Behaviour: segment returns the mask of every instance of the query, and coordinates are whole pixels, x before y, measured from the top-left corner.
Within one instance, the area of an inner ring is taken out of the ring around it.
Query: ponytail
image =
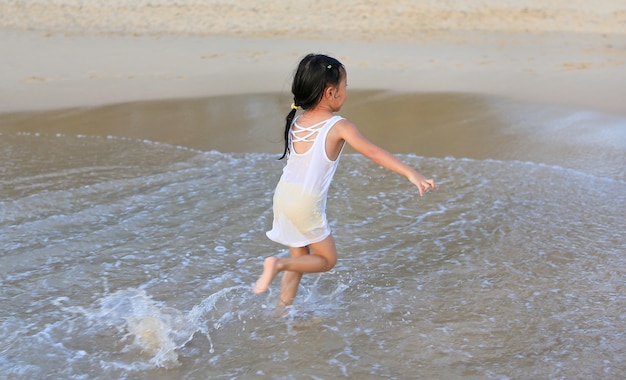
[[[286,118],[286,123],[284,131],[284,150],[283,154],[279,159],[279,160],[285,158],[286,156],[289,152],[289,137],[291,126],[292,123],[295,116],[296,111],[297,107],[292,107],[291,111],[289,113]]]

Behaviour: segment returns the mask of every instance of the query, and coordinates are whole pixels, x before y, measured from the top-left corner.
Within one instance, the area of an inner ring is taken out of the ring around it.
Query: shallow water
[[[626,181],[559,166],[515,160],[440,158],[400,154],[404,161],[435,177],[442,189],[420,198],[408,182],[354,154],[344,155],[329,195],[328,212],[339,250],[339,263],[329,274],[305,275],[295,304],[284,310],[276,310],[277,281],[265,295],[255,295],[249,290],[259,274],[264,256],[288,252],[263,236],[271,222],[271,196],[283,163],[266,153],[217,153],[128,138],[10,132],[1,134],[0,225],[0,374],[9,379],[58,378],[92,379],[317,378],[480,378],[499,379],[620,378],[626,370],[626,290],[626,235]]]

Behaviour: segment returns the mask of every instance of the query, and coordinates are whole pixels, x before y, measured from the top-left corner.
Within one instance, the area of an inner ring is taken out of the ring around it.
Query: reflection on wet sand
[[[443,93],[427,94],[378,91],[353,91],[341,114],[358,126],[366,137],[394,153],[409,153],[427,157],[446,157],[529,161],[561,166],[621,180],[626,179],[623,165],[626,149],[626,117],[584,110],[546,105],[522,103],[507,99],[471,94],[457,94]],[[0,115],[0,132],[21,132],[78,135],[118,136],[162,142],[207,151],[277,153],[282,149],[281,131],[290,100],[286,94],[253,94],[202,98],[136,102],[94,107]]]

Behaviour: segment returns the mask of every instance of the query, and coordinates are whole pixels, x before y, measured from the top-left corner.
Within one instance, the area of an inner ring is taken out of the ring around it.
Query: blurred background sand
[[[116,135],[155,140],[200,149],[216,149],[229,152],[272,152],[280,150],[278,130],[289,107],[291,76],[299,59],[310,51],[334,55],[346,65],[351,96],[342,113],[357,123],[365,134],[391,151],[433,156],[535,160],[600,172],[590,157],[608,157],[612,165],[622,166],[625,148],[626,82],[626,2],[609,0],[591,3],[584,1],[412,1],[378,2],[364,0],[283,2],[203,1],[92,1],[50,0],[18,1],[0,0],[0,43],[4,50],[0,79],[0,131]]]
[[[382,2],[369,0],[276,2],[147,0],[143,1],[114,0],[104,3],[93,0],[0,0],[0,42],[5,52],[0,80],[0,112],[4,111],[113,103],[123,101],[239,93],[288,91],[291,72],[300,57],[311,51],[336,55],[345,63],[351,75],[350,85],[354,88],[420,92],[445,91],[502,94],[546,102],[588,106],[624,113],[626,69],[626,3],[618,0],[605,0],[597,2],[553,0],[549,1],[406,1]]]
[[[217,0],[192,1],[170,0],[110,0],[106,2],[91,0],[38,0],[20,1],[2,0],[1,25],[12,28],[74,33],[83,33],[216,35],[246,37],[262,37],[273,36],[297,38],[343,40],[412,40],[429,37],[430,33],[461,30],[466,31],[530,32],[534,33],[555,32],[624,33],[626,10],[622,0],[606,0],[592,2],[580,0],[472,0],[450,1],[424,0],[417,1],[405,0],[386,2],[370,0],[346,0],[341,2],[324,0],[246,2]]]

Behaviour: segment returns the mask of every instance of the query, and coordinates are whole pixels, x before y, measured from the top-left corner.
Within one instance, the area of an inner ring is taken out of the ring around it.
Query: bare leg
[[[272,281],[279,271],[278,268],[278,264],[279,258],[273,256],[265,259],[264,262],[263,272],[255,284],[253,291],[254,293],[259,294],[265,292],[268,288]]]
[[[327,271],[333,268],[336,263],[337,257],[336,249],[333,237],[330,234],[327,238],[320,242],[309,245],[308,248],[313,252],[310,254],[302,254],[300,250],[296,251],[297,256],[288,258],[269,257],[265,259],[263,272],[256,283],[253,291],[258,294],[265,292],[277,274],[282,271],[288,271],[302,273],[317,273]],[[307,249],[307,247],[302,247],[299,249]],[[294,278],[288,279],[291,282]]]
[[[278,306],[286,306],[291,305],[296,295],[303,272],[286,271],[282,274],[280,295],[278,302]],[[290,248],[291,257],[297,257],[310,254],[309,246],[305,247],[294,247]]]

